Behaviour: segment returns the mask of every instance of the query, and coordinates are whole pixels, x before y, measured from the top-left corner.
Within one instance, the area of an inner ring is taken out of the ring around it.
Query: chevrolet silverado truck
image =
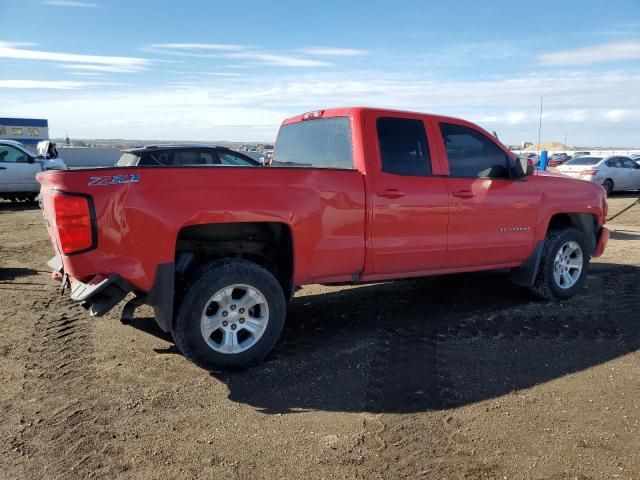
[[[121,317],[130,319],[137,305],[152,305],[159,328],[170,333],[182,354],[205,368],[241,368],[262,359],[275,345],[285,325],[286,305],[298,287],[307,284],[357,283],[494,269],[509,270],[514,283],[526,287],[543,299],[560,300],[573,296],[584,283],[591,257],[602,255],[609,235],[604,223],[607,209],[605,191],[600,185],[545,172],[536,172],[480,127],[464,120],[436,115],[367,108],[336,108],[305,113],[285,120],[279,131],[271,167],[215,166],[141,166],[40,173],[42,211],[57,255],[48,263],[71,292],[71,298],[99,317],[129,297]]]

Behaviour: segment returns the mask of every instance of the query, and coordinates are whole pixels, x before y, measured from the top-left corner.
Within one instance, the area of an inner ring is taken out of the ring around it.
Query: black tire
[[[544,245],[539,267],[533,286],[531,287],[531,291],[540,298],[548,300],[564,300],[569,298],[575,294],[583,285],[586,278],[590,261],[590,256],[589,243],[582,232],[573,228],[567,228],[558,230],[551,230],[548,234]],[[561,247],[571,241],[578,243],[582,251],[583,264],[581,273],[574,285],[568,288],[561,287],[557,282],[554,275],[554,264],[556,256]]]
[[[251,262],[240,259],[231,259],[209,263],[197,273],[183,298],[173,325],[172,332],[176,346],[189,360],[206,369],[240,369],[255,363],[264,358],[273,348],[280,337],[284,325],[286,313],[286,304],[282,289],[275,277],[267,270]],[[213,295],[228,286],[238,284],[247,285],[259,291],[266,301],[269,312],[268,321],[262,336],[251,346],[242,352],[234,353],[222,353],[209,346],[201,332],[200,325],[203,313]]]
[[[606,179],[603,183],[602,185],[606,192],[607,196],[609,196],[613,193],[614,185],[613,181],[610,179]]]

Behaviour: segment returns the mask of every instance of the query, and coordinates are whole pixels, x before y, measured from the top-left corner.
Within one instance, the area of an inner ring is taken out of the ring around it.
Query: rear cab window
[[[311,119],[283,125],[280,129],[276,143],[271,167],[295,167],[341,169],[353,170],[354,166],[350,120],[347,116]]]

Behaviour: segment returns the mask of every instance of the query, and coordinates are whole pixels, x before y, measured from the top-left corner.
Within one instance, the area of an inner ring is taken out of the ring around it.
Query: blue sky
[[[202,1],[0,0],[0,116],[48,117],[52,136],[143,139],[273,141],[279,124],[288,115],[332,106],[369,105],[447,114],[466,118],[498,133],[506,143],[537,139],[539,98],[544,95],[543,140],[567,141],[571,145],[640,147],[640,1],[476,1],[438,2],[389,0],[301,2]]]

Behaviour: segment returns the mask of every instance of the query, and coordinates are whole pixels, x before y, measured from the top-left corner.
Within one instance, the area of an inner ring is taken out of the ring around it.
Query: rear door
[[[8,192],[35,192],[39,190],[39,185],[35,178],[37,173],[42,170],[41,164],[21,150],[11,145],[0,145],[0,190]]]
[[[365,137],[367,141],[365,152],[368,167],[367,176],[369,182],[372,214],[369,235],[371,244],[369,261],[375,274],[393,274],[415,272],[437,269],[442,266],[447,244],[448,197],[444,178],[440,176],[440,167],[432,161],[435,156],[427,136],[427,124],[420,115],[370,111],[365,114]]]
[[[482,131],[465,122],[447,119],[437,125],[440,154],[450,170],[446,182],[450,205],[448,235],[448,248],[444,263],[445,268],[457,268],[505,264],[523,261],[531,254],[538,212],[539,196],[531,176],[516,180],[509,178],[512,160],[506,151]]]

